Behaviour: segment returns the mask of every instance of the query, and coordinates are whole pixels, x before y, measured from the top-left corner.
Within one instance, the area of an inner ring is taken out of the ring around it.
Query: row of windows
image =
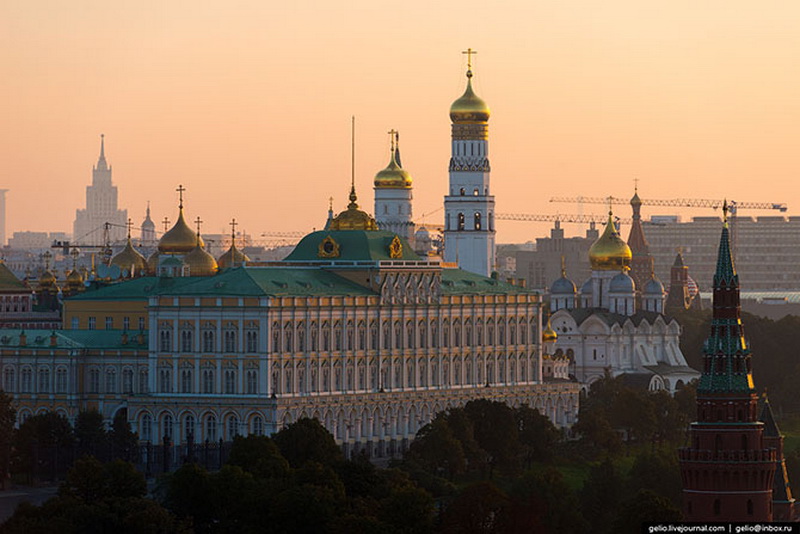
[[[30,297],[26,296],[5,296],[0,299],[0,309],[7,313],[12,312],[28,312],[30,309]]]
[[[189,414],[184,416],[179,427],[170,413],[162,416],[157,429],[154,424],[152,416],[146,412],[141,418],[139,428],[140,438],[144,441],[155,441],[159,442],[165,438],[175,441],[187,441],[190,437],[196,442],[208,441],[212,442],[221,439],[232,440],[235,436],[245,433],[257,435],[263,435],[265,430],[264,419],[259,415],[252,417],[248,425],[240,421],[236,415],[228,415],[224,420],[224,425],[220,425],[216,416],[210,413],[199,424],[194,415]]]
[[[222,381],[218,386],[216,379],[217,375],[216,370],[212,368],[202,369],[199,374],[199,382],[196,384],[194,368],[183,368],[178,371],[177,392],[173,388],[173,369],[164,367],[159,369],[158,380],[158,392],[166,394],[172,393],[193,394],[197,393],[208,394],[227,394],[232,395],[239,394],[238,373],[237,369],[226,369],[221,373]],[[259,371],[255,369],[249,369],[244,373],[245,379],[243,393],[249,395],[258,394]]]
[[[179,351],[184,352],[194,352],[196,344],[195,333],[192,328],[182,328],[179,332]],[[239,348],[238,331],[234,329],[227,329],[222,332],[223,336],[222,351],[229,353],[238,352]],[[204,352],[217,352],[216,331],[211,329],[202,329],[199,348]],[[163,352],[169,352],[173,350],[172,328],[161,328],[159,332],[159,350]],[[245,352],[254,353],[258,351],[259,339],[258,330],[248,329],[245,333]]]
[[[114,321],[114,317],[110,316],[106,316],[104,326],[106,330],[110,330],[115,329]],[[97,318],[91,315],[87,320],[87,329],[94,330],[97,328]],[[131,318],[125,315],[122,322],[122,330],[131,330]],[[80,317],[71,317],[71,329],[76,330],[80,328]],[[146,324],[145,317],[138,317],[137,326],[138,330],[145,330]]]
[[[519,326],[513,318],[507,326],[503,319],[496,324],[490,320],[485,327],[482,320],[478,320],[474,327],[471,320],[467,320],[463,326],[460,320],[453,321],[452,328],[449,321],[444,321],[440,328],[439,321],[407,321],[404,326],[399,320],[392,324],[388,321],[383,321],[380,334],[377,321],[372,321],[367,329],[365,321],[359,321],[357,325],[352,321],[348,321],[344,330],[341,322],[335,321],[331,329],[329,322],[322,322],[321,336],[316,322],[312,322],[308,334],[304,322],[297,323],[287,322],[282,326],[276,322],[272,324],[272,351],[276,353],[285,352],[305,352],[308,341],[312,352],[320,351],[363,350],[377,350],[380,345],[385,350],[400,349],[429,348],[471,346],[486,346],[527,344],[529,329],[526,320],[520,319]],[[530,330],[535,331],[535,323]]]
[[[8,367],[3,370],[3,387],[4,391],[16,393],[62,394],[69,393],[76,388],[71,388],[67,367],[57,367],[54,376],[49,367],[39,367],[36,372],[30,367],[23,367],[17,376],[16,368]],[[134,393],[134,371],[129,368],[123,369],[121,382],[119,382],[116,368],[109,368],[104,372],[105,380],[101,379],[102,374],[99,368],[91,368],[88,372],[86,386],[86,392],[92,394],[99,394],[103,385],[102,393],[116,394],[120,393],[129,394]],[[138,393],[147,393],[147,369],[142,369],[139,374],[138,383]]]
[[[521,355],[518,359],[514,357],[485,358],[477,358],[474,364],[471,359],[450,361],[432,358],[406,361],[405,365],[398,359],[392,364],[387,363],[379,369],[378,363],[353,365],[348,365],[345,371],[341,365],[334,365],[332,374],[327,364],[310,366],[273,363],[271,376],[273,392],[277,394],[360,391],[396,388],[469,386],[488,384],[525,382],[536,377],[530,366],[534,359]]]

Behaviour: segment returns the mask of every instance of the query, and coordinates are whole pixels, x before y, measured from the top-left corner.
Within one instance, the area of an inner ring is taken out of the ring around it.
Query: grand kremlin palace
[[[126,279],[83,291],[64,300],[64,330],[52,331],[0,330],[0,356],[4,389],[16,398],[20,422],[32,414],[52,409],[73,421],[79,410],[98,409],[109,421],[122,409],[143,441],[160,442],[166,435],[176,442],[230,439],[237,434],[270,434],[303,416],[317,417],[342,445],[368,448],[377,455],[401,446],[438,412],[479,397],[535,407],[559,425],[571,425],[577,415],[578,385],[568,380],[542,379],[540,296],[526,288],[464,271],[450,264],[417,256],[404,238],[378,229],[374,219],[358,208],[353,188],[348,208],[328,223],[327,229],[308,234],[284,261],[254,265],[233,245],[218,261],[205,251],[201,235],[186,226],[182,201],[176,225],[162,237],[156,253],[146,261],[130,244],[112,260]]]

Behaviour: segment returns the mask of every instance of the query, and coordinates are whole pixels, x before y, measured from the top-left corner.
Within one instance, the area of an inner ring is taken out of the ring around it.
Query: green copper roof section
[[[442,293],[448,295],[471,294],[529,294],[534,292],[523,287],[510,284],[502,281],[459,269],[449,269],[447,268],[442,270],[442,284],[441,282]]]
[[[204,279],[204,277],[158,277],[148,276],[112,283],[103,287],[91,288],[84,292],[65,300],[72,301],[95,300],[101,301],[110,300],[145,300],[149,297],[163,292],[173,290],[178,287],[191,284]]]
[[[3,261],[0,261],[0,292],[10,291],[17,292],[26,291],[30,292],[30,289],[20,280],[12,272]]]
[[[375,293],[368,289],[335,274],[318,268],[272,267],[247,266],[229,269],[215,276],[194,279],[194,283],[180,286],[170,290],[160,291],[162,295],[221,296],[335,296],[374,295]]]
[[[284,261],[328,261],[332,260],[353,261],[405,260],[414,261],[420,261],[420,258],[406,240],[391,232],[381,231],[346,230],[334,231],[324,230],[311,233],[304,237],[290,254],[286,257]],[[325,257],[320,257],[320,245],[329,237],[338,245],[338,255]],[[395,237],[399,239],[402,246],[401,254],[396,258],[392,258],[390,254],[390,246]]]

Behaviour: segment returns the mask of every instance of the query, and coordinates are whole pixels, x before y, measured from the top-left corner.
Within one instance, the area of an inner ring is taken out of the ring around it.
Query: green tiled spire
[[[715,274],[713,280],[713,313],[710,336],[706,340],[703,347],[704,368],[697,391],[706,393],[751,393],[755,391],[752,378],[751,362],[751,353],[748,347],[740,317],[739,282],[731,253],[726,204],[724,208],[725,220],[721,235]]]

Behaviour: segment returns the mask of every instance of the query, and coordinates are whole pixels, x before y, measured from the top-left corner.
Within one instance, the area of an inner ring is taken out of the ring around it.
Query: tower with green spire
[[[691,445],[679,450],[683,490],[684,516],[690,521],[769,521],[773,519],[772,489],[777,451],[765,442],[764,423],[758,420],[758,398],[752,376],[752,357],[745,335],[740,315],[739,282],[731,253],[726,207],[724,207],[725,219],[721,235],[715,275],[713,281],[713,313],[710,334],[703,347],[703,369],[697,391],[697,420],[690,427]]]

